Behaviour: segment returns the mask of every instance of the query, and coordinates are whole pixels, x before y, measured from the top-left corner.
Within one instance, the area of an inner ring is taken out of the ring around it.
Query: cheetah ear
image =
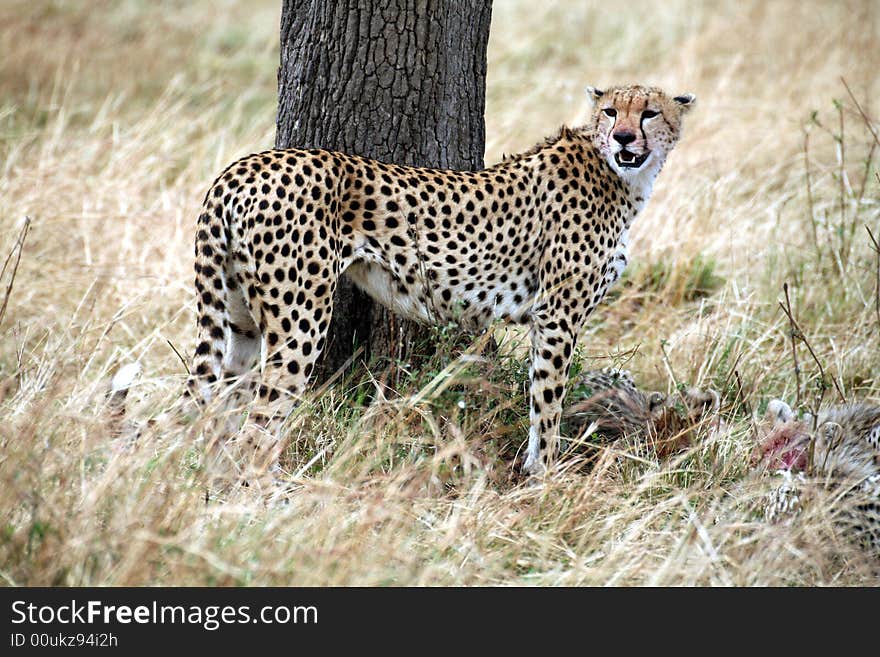
[[[794,419],[794,413],[788,404],[783,401],[778,399],[774,399],[769,402],[767,409],[767,417],[772,421],[774,425],[787,422]]]
[[[841,425],[837,423],[829,421],[824,424],[820,429],[824,438],[828,443],[833,444],[843,439],[843,429]]]
[[[680,105],[682,110],[688,110],[694,105],[697,97],[693,94],[688,93],[673,97],[673,100]]]
[[[658,391],[654,392],[651,392],[648,397],[648,409],[651,413],[662,410],[662,407],[666,402],[668,398],[664,393]]]
[[[597,88],[590,86],[586,86],[586,94],[589,99],[594,106],[605,93],[604,91]]]

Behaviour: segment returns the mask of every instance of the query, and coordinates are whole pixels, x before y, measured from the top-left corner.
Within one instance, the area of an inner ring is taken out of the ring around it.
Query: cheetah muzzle
[[[202,402],[217,396],[219,385],[250,375],[256,361],[261,362],[257,397],[248,415],[249,423],[233,440],[264,451],[251,461],[270,464],[280,450],[280,424],[301,398],[326,341],[337,281],[343,272],[371,296],[400,315],[430,325],[455,320],[470,329],[482,329],[498,318],[529,325],[531,337],[528,442],[523,467],[531,475],[543,474],[556,455],[562,406],[575,344],[583,324],[627,265],[628,230],[649,199],[656,177],[680,135],[682,118],[694,103],[691,95],[671,97],[655,87],[623,86],[603,90],[587,89],[594,106],[585,125],[563,129],[536,147],[481,171],[456,171],[400,166],[345,153],[316,149],[269,150],[237,160],[221,173],[206,194],[195,237],[198,337],[189,389]]]
[[[614,155],[616,163],[622,168],[635,169],[640,168],[647,160],[650,155],[650,152],[646,152],[640,155],[637,155],[625,149],[623,149]]]

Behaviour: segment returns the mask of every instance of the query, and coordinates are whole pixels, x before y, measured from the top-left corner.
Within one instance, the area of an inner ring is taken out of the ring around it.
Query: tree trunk
[[[482,169],[485,144],[484,106],[485,102],[486,50],[491,16],[491,0],[283,0],[276,146],[339,150],[397,164],[471,170]],[[343,275],[334,298],[334,310],[321,369],[316,376],[321,380],[344,365],[360,343],[366,348],[366,356],[385,356],[393,363],[412,358],[415,343],[425,343],[425,329],[398,317],[363,294]]]

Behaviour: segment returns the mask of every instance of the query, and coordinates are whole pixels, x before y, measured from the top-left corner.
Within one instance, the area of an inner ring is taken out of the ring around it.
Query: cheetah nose
[[[630,143],[634,141],[637,137],[631,132],[625,131],[621,131],[613,134],[613,139],[623,146],[625,146]]]

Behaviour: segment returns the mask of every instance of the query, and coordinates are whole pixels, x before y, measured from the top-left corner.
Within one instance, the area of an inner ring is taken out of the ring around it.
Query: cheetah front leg
[[[577,334],[577,330],[571,328],[565,320],[552,320],[545,307],[533,314],[531,332],[530,393],[530,423],[529,438],[523,470],[530,475],[541,476],[556,456],[563,400]]]

